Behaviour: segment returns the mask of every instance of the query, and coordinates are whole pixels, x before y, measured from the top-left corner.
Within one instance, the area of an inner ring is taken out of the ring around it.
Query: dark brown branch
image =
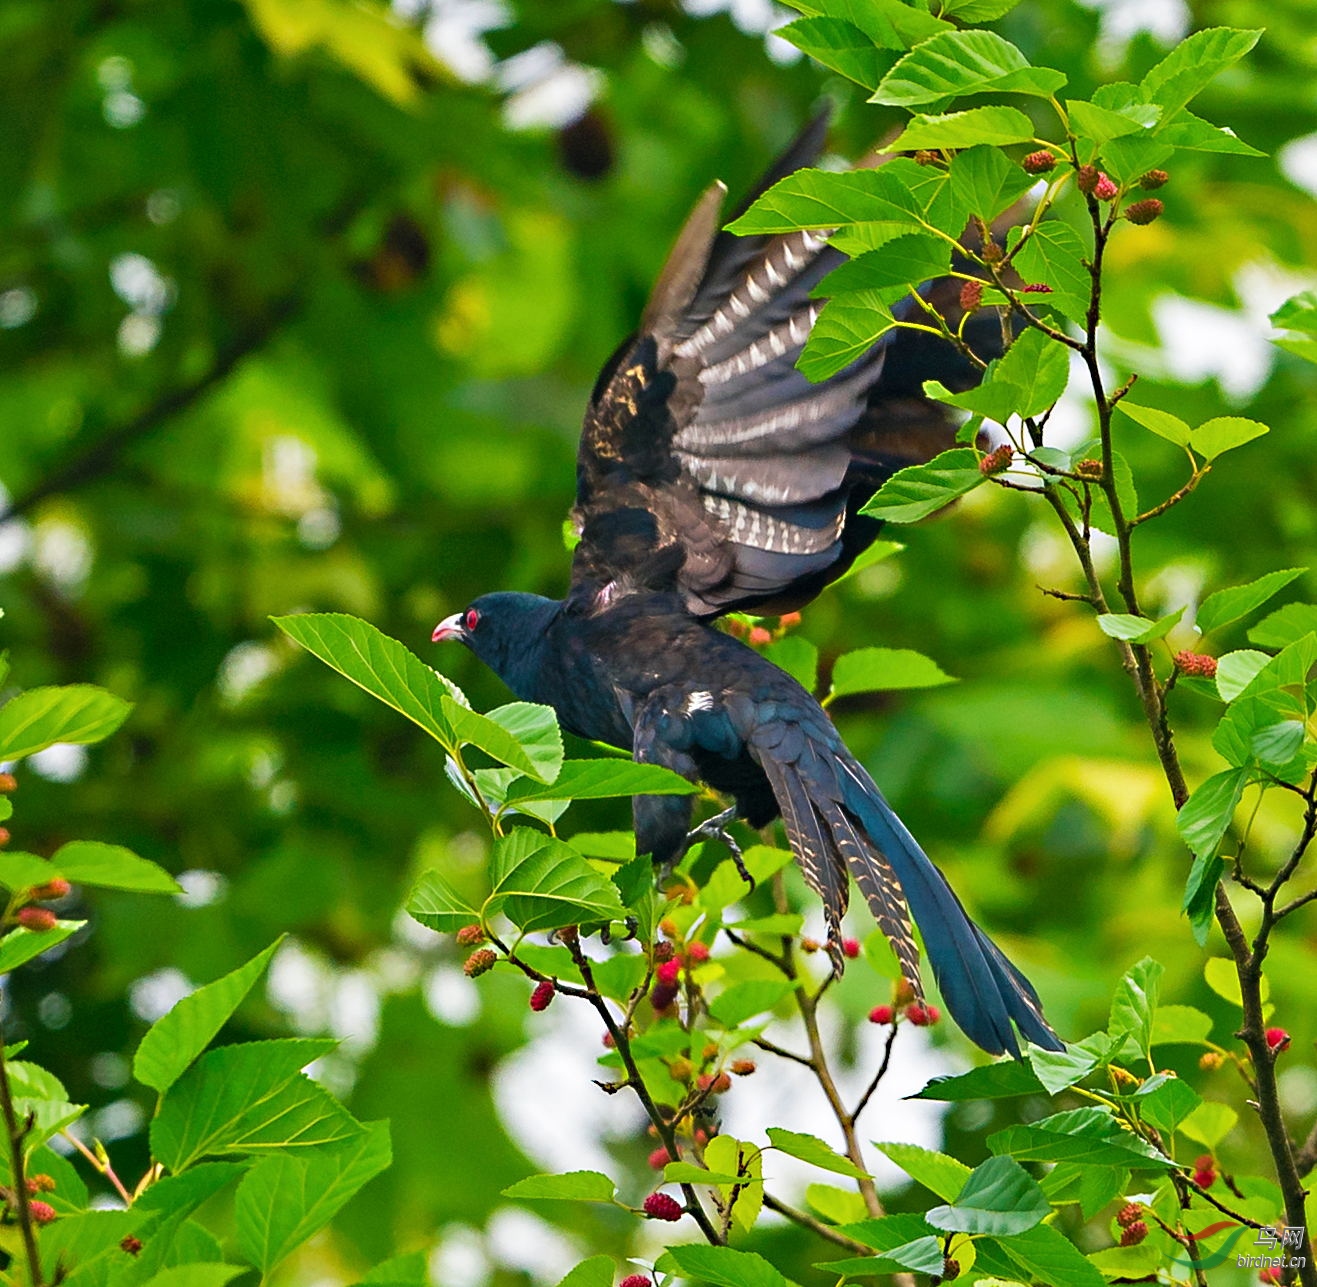
[[[29,1128],[26,1124],[20,1124],[17,1118],[9,1080],[2,1035],[0,1035],[0,1107],[8,1137],[13,1185],[13,1198],[28,1265],[31,1287],[44,1287],[45,1282],[35,1232],[35,1225],[28,1194],[23,1143]]]
[[[578,938],[567,939],[566,944],[588,990],[587,998],[599,1015],[611,1037],[627,1072],[627,1084],[635,1093],[665,1147],[670,1158],[676,1161],[680,1156],[672,1123],[665,1118],[649,1093],[631,1050],[628,1034],[618,1026],[594,981],[590,962],[582,950]],[[684,1182],[680,1185],[689,1213],[699,1226],[707,1241],[714,1245],[721,1245],[724,1240],[710,1220],[692,1185]]]
[[[883,1057],[879,1067],[871,1081],[861,1096],[850,1116],[852,1123],[857,1121],[886,1074],[890,1065],[894,1044],[899,1027],[893,1020],[886,1041]]]

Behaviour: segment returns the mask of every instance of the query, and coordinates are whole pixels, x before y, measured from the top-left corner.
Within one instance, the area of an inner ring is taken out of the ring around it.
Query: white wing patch
[[[698,690],[688,695],[682,708],[683,715],[690,715],[696,712],[713,710],[714,704],[714,695],[708,690]]]

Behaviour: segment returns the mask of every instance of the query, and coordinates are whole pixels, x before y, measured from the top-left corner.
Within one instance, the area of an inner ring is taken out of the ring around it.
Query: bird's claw
[[[727,847],[738,872],[747,885],[747,893],[753,893],[756,887],[756,881],[745,866],[743,850],[727,829],[728,825],[739,817],[738,809],[734,806],[709,818],[694,828],[686,835],[686,848],[700,839],[718,839]]]
[[[625,925],[626,931],[621,941],[627,941],[637,939],[639,931],[639,919],[633,915],[629,915],[624,918],[623,924]],[[601,942],[606,946],[612,942],[611,923],[605,925],[601,931]]]

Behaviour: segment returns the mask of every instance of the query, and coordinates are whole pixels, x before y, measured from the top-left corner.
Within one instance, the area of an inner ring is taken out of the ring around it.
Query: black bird
[[[568,596],[557,601],[522,593],[489,593],[436,627],[434,640],[459,639],[496,671],[520,699],[551,705],[568,731],[622,748],[734,797],[738,814],[757,828],[780,815],[807,882],[823,901],[833,959],[841,969],[840,930],[852,874],[917,995],[922,995],[913,913],[949,1012],[969,1037],[988,1052],[1020,1054],[1012,1020],[1030,1042],[1060,1050],[1033,987],[976,925],[811,695],[781,669],[712,623],[732,611],[785,612],[811,600],[871,542],[880,525],[857,511],[889,474],[949,446],[954,432],[941,408],[921,397],[925,377],[966,389],[976,380],[972,367],[951,346],[920,331],[892,331],[841,373],[813,385],[794,367],[822,305],[810,292],[844,257],[818,233],[741,237],[718,231],[724,189],[717,183],[697,203],[659,277],[636,333],[622,344],[599,377],[586,414],[578,457],[575,523],[580,533]],[[690,797],[642,797],[633,800],[637,848],[662,866],[679,859],[689,840]],[[754,195],[815,158],[822,145],[827,117],[819,117],[775,164]],[[923,288],[953,309],[959,284],[949,279]],[[984,348],[990,351],[996,319],[985,313]]]

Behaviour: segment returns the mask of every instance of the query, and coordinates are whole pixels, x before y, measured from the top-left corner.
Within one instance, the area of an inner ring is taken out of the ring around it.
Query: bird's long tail
[[[788,835],[809,884],[823,898],[834,960],[838,960],[839,926],[846,907],[847,871],[853,876],[916,994],[922,997],[917,948],[910,926],[910,915],[919,926],[935,978],[951,1016],[971,1040],[990,1053],[1021,1054],[1011,1020],[1028,1041],[1054,1051],[1064,1047],[1044,1017],[1036,990],[967,914],[947,882],[885,800],[867,773],[844,749],[838,755],[830,748],[812,764],[764,762],[780,804]]]

